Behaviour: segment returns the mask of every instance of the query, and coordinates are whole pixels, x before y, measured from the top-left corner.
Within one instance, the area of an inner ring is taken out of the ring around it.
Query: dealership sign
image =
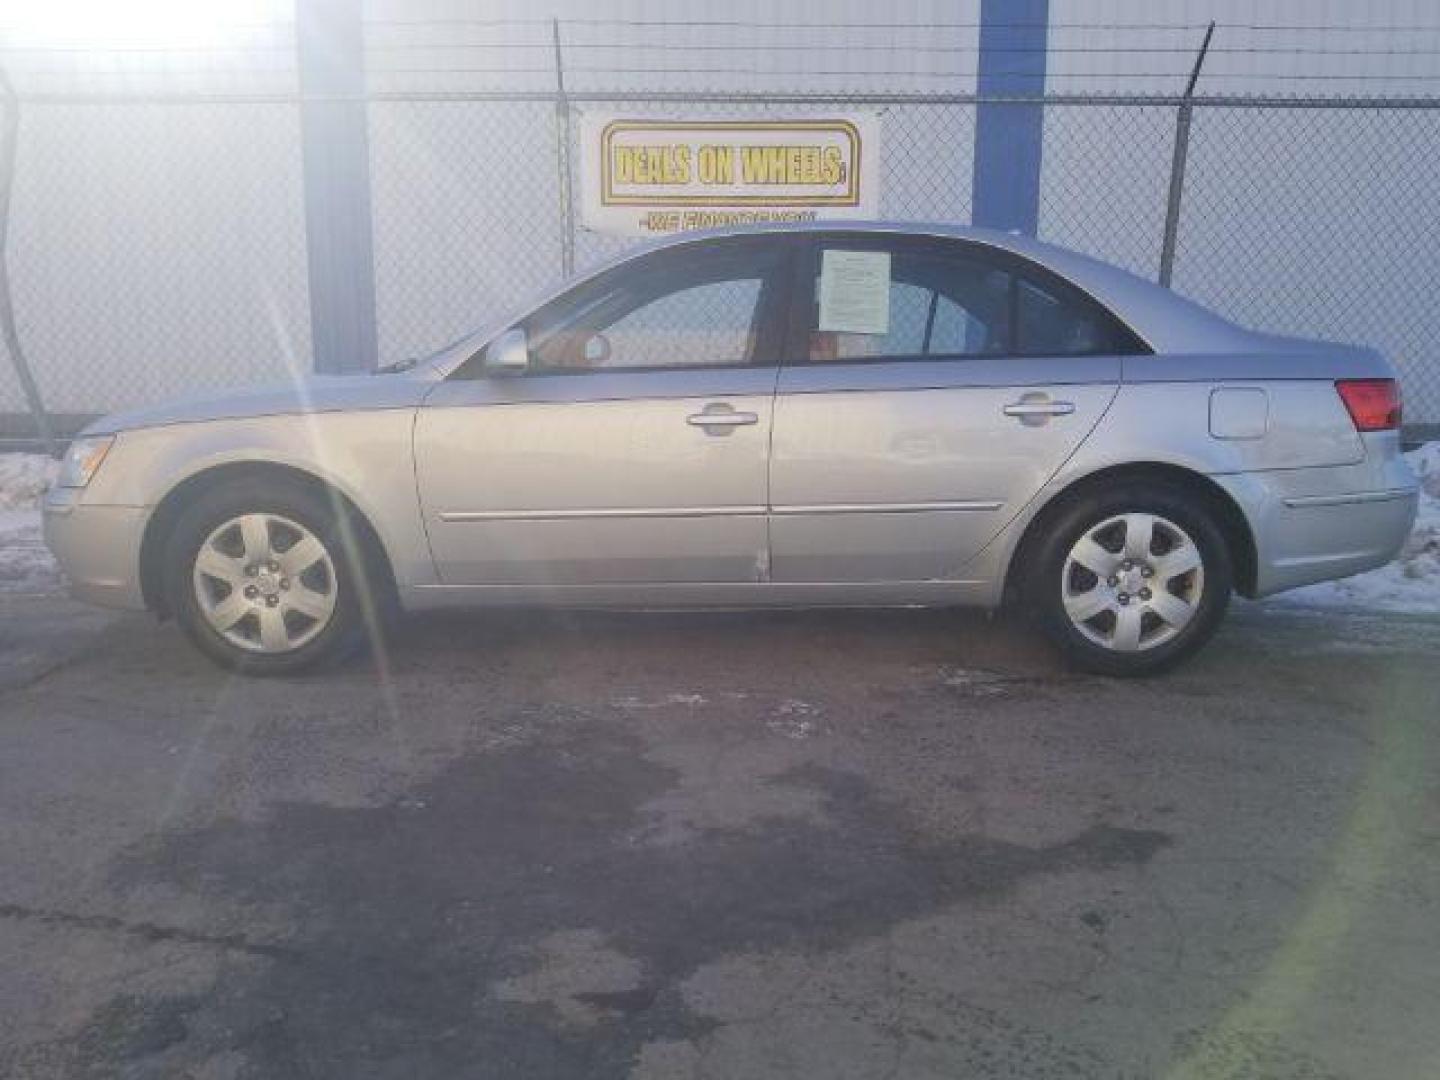
[[[738,224],[874,217],[878,206],[879,119],[873,114],[757,120],[693,120],[651,119],[587,112],[581,118],[582,225],[596,231],[633,236],[656,236],[679,231]]]

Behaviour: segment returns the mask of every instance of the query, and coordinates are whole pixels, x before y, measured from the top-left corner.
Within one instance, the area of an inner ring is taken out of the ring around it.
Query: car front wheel
[[[1215,631],[1227,607],[1233,582],[1228,546],[1209,506],[1190,492],[1163,484],[1127,483],[1110,492],[1095,492],[1074,501],[1048,522],[1027,582],[1027,594],[1044,630],[1075,667],[1094,673],[1121,676],[1152,674],[1173,666],[1199,649]]]
[[[242,480],[205,494],[181,514],[166,549],[166,591],[170,608],[191,640],[209,657],[224,666],[256,674],[287,674],[310,668],[351,651],[359,642],[362,623],[356,589],[364,582],[358,571],[361,561],[348,540],[355,532],[343,525],[343,513],[310,490]]]

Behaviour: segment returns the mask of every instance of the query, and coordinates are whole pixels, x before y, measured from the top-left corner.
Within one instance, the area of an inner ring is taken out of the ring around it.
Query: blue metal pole
[[[313,356],[316,371],[328,373],[371,370],[377,365],[377,347],[373,250],[361,0],[296,0],[296,29],[301,93],[301,131]]]
[[[972,220],[974,224],[1033,235],[1037,232],[1044,107],[1038,104],[1013,104],[983,101],[977,106],[972,189]],[[1039,96],[1044,93],[1048,28],[1048,0],[981,0],[977,93],[983,97]]]

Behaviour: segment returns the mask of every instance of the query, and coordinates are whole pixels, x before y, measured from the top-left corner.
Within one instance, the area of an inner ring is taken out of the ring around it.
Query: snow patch
[[[814,720],[775,716],[767,719],[766,725],[772,732],[789,739],[798,741],[810,738],[818,733],[818,725]]]
[[[953,668],[942,671],[941,680],[942,685],[978,697],[1000,696],[1007,691],[1006,683],[1010,680],[996,672],[980,669]]]
[[[43,541],[39,508],[45,492],[58,474],[59,463],[47,456],[27,454],[0,454],[0,593],[54,593],[63,589],[62,575]]]
[[[62,591],[63,583],[59,569],[43,541],[40,512],[36,510],[0,510],[0,593],[50,593]]]
[[[806,701],[795,699],[786,699],[779,704],[776,710],[776,715],[791,717],[798,717],[818,715],[821,710],[818,706]]]
[[[648,700],[633,696],[622,697],[612,702],[612,707],[628,710],[637,710],[660,709],[680,707],[689,708],[699,708],[709,703],[703,695],[692,693],[671,693],[657,699]]]
[[[1399,613],[1440,614],[1440,442],[1430,442],[1405,455],[1420,482],[1421,488],[1417,518],[1411,533],[1397,558],[1385,566],[1357,576],[1308,586],[1282,594],[1279,600],[1313,606],[1354,608]]]
[[[766,726],[774,733],[793,740],[803,740],[820,733],[820,725],[817,719],[822,711],[818,705],[798,699],[786,699],[780,702],[766,721]]]
[[[31,454],[6,453],[0,455],[0,511],[27,510],[38,510],[46,490],[59,474],[59,463],[48,456]]]

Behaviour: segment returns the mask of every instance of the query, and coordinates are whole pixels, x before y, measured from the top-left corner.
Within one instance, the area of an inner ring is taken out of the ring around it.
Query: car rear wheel
[[[1075,667],[1095,673],[1120,676],[1151,674],[1167,669],[1197,651],[1214,633],[1228,605],[1233,577],[1226,539],[1206,502],[1183,489],[1157,483],[1127,483],[1110,492],[1094,492],[1073,501],[1047,522],[1025,590],[1042,627]]]
[[[286,674],[304,670],[348,653],[360,642],[363,623],[358,594],[363,563],[353,543],[354,531],[344,519],[344,512],[305,487],[242,480],[204,494],[180,515],[166,549],[166,588],[168,604],[189,637],[205,654],[223,666],[257,674]]]

